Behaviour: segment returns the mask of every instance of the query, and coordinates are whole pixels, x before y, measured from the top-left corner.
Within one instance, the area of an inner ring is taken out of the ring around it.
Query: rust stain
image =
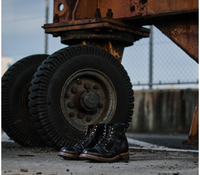
[[[98,0],[80,0],[75,13],[74,14],[74,18],[75,20],[84,19],[93,19],[95,16],[96,9],[98,8]]]
[[[58,22],[59,20],[59,22],[68,21],[72,20],[72,13],[76,4],[76,1],[78,0],[54,0],[54,22]],[[62,6],[63,8],[63,9],[61,8]]]
[[[173,41],[180,47],[190,56],[197,62],[198,62],[198,25],[197,20],[193,19],[181,19],[178,21],[167,21],[160,23],[156,24],[156,28],[157,27],[168,37]]]
[[[98,8],[100,8],[102,17],[106,17],[106,13],[108,12],[108,9],[112,9],[113,14],[113,18],[116,19],[125,17],[136,16],[141,16],[146,14],[147,10],[147,0],[99,0],[98,3]]]
[[[49,25],[44,25],[45,31],[47,33],[51,33],[55,36],[61,36],[64,32],[76,30],[80,30],[97,29],[101,28],[108,29],[108,28],[113,30],[126,32],[134,34],[135,38],[139,39],[143,37],[147,37],[148,35],[145,31],[137,30],[133,29],[130,24],[132,19],[137,18],[142,20],[145,17],[151,16],[151,18],[158,19],[155,17],[160,17],[161,20],[163,16],[168,16],[168,20],[175,13],[179,14],[186,13],[194,12],[194,10],[198,9],[198,0],[54,0],[54,23]],[[198,63],[198,20],[193,18],[188,20],[177,18],[179,19],[174,21],[171,18],[170,21],[166,21],[152,22],[155,25],[168,37],[173,41],[180,47],[190,56]],[[129,23],[125,24],[120,23],[116,23],[116,21],[120,21],[120,19],[127,20],[129,19]],[[117,55],[117,50],[112,50],[112,47],[110,53],[111,51],[113,55]],[[98,19],[94,17],[97,9],[99,13]],[[103,19],[115,20],[115,22],[111,21],[100,21]],[[59,8],[63,4],[63,9]]]
[[[148,4],[147,7],[148,11],[148,15],[150,14],[154,14],[168,12],[184,10],[193,9],[198,9],[198,0],[148,0]]]
[[[111,42],[110,40],[108,43],[108,49],[109,47],[108,52],[111,53],[116,59],[120,60],[121,63],[123,53],[124,47],[121,49],[122,45],[120,48],[120,46],[116,47],[115,48]]]
[[[125,46],[121,44],[118,44],[108,40],[109,41],[103,40],[105,41],[101,41],[97,40],[99,41],[85,40],[81,40],[79,44],[84,45],[92,45],[103,49],[107,51],[111,54],[117,59],[121,62],[123,54],[124,48]]]

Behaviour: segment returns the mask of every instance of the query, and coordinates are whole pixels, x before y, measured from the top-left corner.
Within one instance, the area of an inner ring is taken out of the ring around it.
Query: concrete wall
[[[161,133],[165,134],[184,133],[188,135],[194,111],[196,105],[198,105],[198,90],[196,89],[172,90],[168,89],[166,90],[148,90],[136,91],[134,92],[135,100],[134,114],[133,115],[131,124],[128,130],[135,133]]]

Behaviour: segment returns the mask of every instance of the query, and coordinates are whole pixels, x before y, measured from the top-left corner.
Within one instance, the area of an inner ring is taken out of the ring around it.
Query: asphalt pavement
[[[2,166],[1,173],[9,175],[75,175],[79,174],[88,175],[110,175],[114,174],[119,175],[184,175],[197,175],[199,170],[198,165],[198,151],[196,148],[190,149],[186,149],[175,147],[168,147],[160,143],[160,145],[156,144],[156,142],[146,142],[145,137],[149,138],[153,135],[136,135],[127,134],[128,138],[129,146],[130,159],[128,163],[121,162],[105,163],[101,163],[92,161],[84,160],[65,160],[57,155],[57,151],[52,148],[46,147],[39,147],[33,148],[23,147],[17,144],[13,141],[8,138],[4,133],[2,136]],[[158,134],[155,138],[159,138]],[[136,138],[139,136],[140,140]],[[165,138],[163,135],[161,138]]]

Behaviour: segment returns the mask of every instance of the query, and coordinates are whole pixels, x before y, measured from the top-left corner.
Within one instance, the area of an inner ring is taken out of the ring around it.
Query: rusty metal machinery
[[[80,140],[84,133],[86,125],[102,122],[126,122],[126,128],[128,128],[133,113],[134,103],[133,90],[127,73],[120,62],[122,60],[124,48],[131,45],[136,41],[149,35],[150,30],[141,26],[146,25],[154,25],[188,54],[193,59],[198,63],[198,0],[95,0],[54,0],[54,6],[53,23],[43,25],[46,34],[51,34],[55,37],[61,37],[61,43],[65,44],[70,46],[56,52],[45,59],[35,72],[32,81],[31,79],[32,75],[26,80],[25,84],[26,89],[30,85],[28,94],[26,90],[26,97],[22,95],[23,101],[29,103],[22,108],[28,108],[24,111],[29,111],[34,128],[31,132],[34,134],[36,130],[45,143],[58,149],[63,146],[72,145]],[[14,137],[16,130],[8,126],[9,122],[17,123],[13,114],[8,114],[9,106],[12,102],[15,94],[11,97],[8,93],[3,100],[3,128],[11,133],[10,136],[17,142],[23,145],[27,145],[34,136],[29,135],[30,139],[25,141],[22,137],[18,138]],[[11,87],[14,80],[7,80],[11,74],[9,70],[7,74],[4,78],[4,82],[8,82]],[[197,126],[198,119],[194,119],[193,126]],[[25,75],[27,71],[22,71],[21,74]],[[39,146],[45,145],[42,141]],[[18,134],[23,131],[17,130]],[[21,95],[25,93],[22,89]],[[193,138],[193,143],[197,143]],[[198,136],[194,138],[198,141]],[[22,130],[26,132],[25,127]]]
[[[75,1],[65,0],[54,0],[54,20],[52,24],[45,24],[43,27],[46,33],[50,33],[54,36],[60,36],[62,43],[70,45],[77,44],[88,44],[100,47],[109,52],[121,61],[124,47],[131,45],[135,41],[141,38],[148,36],[148,30],[142,27],[142,25],[154,25],[164,33],[169,38],[174,42],[194,60],[198,63],[198,0],[117,0],[79,0]],[[198,137],[195,137],[196,141],[191,143],[197,144]],[[122,31],[124,36],[120,35]],[[60,9],[63,4],[64,8]]]
[[[133,41],[140,39],[140,38],[148,36],[148,31],[140,26],[152,24],[159,28],[160,30],[180,47],[198,63],[198,0],[122,0],[75,0],[77,1],[69,0],[54,0],[54,20],[52,24],[45,24],[43,27],[46,33],[50,33],[56,36],[61,36],[61,42],[69,45],[74,44],[74,40],[78,39],[72,34],[66,34],[70,31],[92,30],[90,34],[85,36],[80,34],[78,37],[80,42],[91,38],[95,39],[104,39],[109,40],[109,38],[104,38],[106,34],[110,34],[114,31],[122,31],[126,33],[131,33],[134,37]],[[103,31],[104,36],[99,34],[99,37],[95,38],[93,31],[95,31],[98,36],[98,32],[106,29],[111,32]],[[59,8],[63,5],[63,9]],[[96,40],[95,43],[99,43]]]
[[[199,120],[198,122],[199,118],[199,108],[200,107],[196,106],[193,116],[193,117],[189,133],[188,140],[186,141],[181,142],[186,145],[198,145],[198,144],[199,138],[198,140],[199,134],[198,135],[199,125]]]

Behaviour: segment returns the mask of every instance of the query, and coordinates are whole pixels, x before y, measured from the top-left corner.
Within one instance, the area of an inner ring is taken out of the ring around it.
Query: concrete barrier
[[[183,134],[188,134],[189,132],[194,110],[196,105],[198,105],[198,89],[179,89],[175,90],[167,89],[165,90],[143,90],[134,92],[135,100],[134,114],[133,115],[131,124],[128,130],[129,132],[140,133],[149,133],[170,134],[176,134],[174,133]]]

